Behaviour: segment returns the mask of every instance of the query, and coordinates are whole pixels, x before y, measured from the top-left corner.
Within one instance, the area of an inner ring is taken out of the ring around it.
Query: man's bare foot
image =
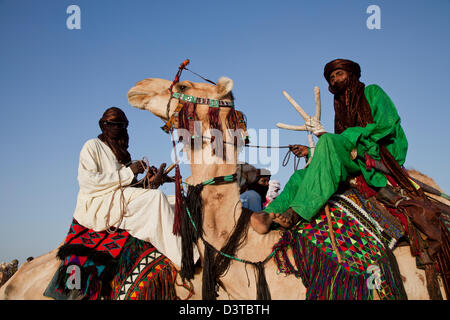
[[[251,215],[250,222],[251,225],[253,229],[257,232],[261,234],[264,234],[268,232],[271,224],[274,218],[274,214],[262,211],[260,212],[255,212]]]
[[[273,222],[280,224],[282,227],[286,228],[290,228],[295,225],[298,221],[299,219],[299,215],[291,208],[280,214],[279,213],[275,214],[275,216],[273,220]]]

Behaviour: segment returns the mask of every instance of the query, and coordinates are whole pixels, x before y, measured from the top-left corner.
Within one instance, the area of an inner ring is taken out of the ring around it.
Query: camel
[[[204,216],[203,224],[204,238],[216,248],[221,248],[229,236],[242,210],[240,203],[239,190],[237,183],[206,186],[202,193]],[[0,290],[0,299],[47,299],[42,295],[59,264],[54,250],[23,265],[16,273]],[[168,105],[170,96],[169,87],[172,81],[154,78],[140,81],[128,92],[129,102],[132,106],[149,111],[166,122],[176,109],[177,104],[174,98]],[[237,299],[252,300],[256,298],[256,287],[255,272],[251,266],[232,260],[229,269],[221,279],[223,285],[218,292],[218,299]],[[203,163],[191,163],[191,176],[186,181],[191,184],[197,184],[210,178],[232,174],[236,171],[237,150],[232,146],[226,146],[226,152],[235,161],[227,164],[217,164],[211,151],[209,142],[205,141],[201,150],[190,150],[189,158],[208,160]],[[425,272],[416,268],[415,258],[411,256],[409,246],[397,247],[394,251],[404,283],[405,289],[409,299],[425,300],[429,298],[425,281]],[[272,299],[305,300],[306,290],[301,280],[292,275],[280,274],[272,258],[265,266],[265,273]],[[247,238],[243,246],[237,250],[236,256],[253,262],[262,261],[271,253],[273,245],[277,243],[280,237],[279,231],[272,231],[266,234],[260,234],[249,228]],[[232,100],[231,91],[234,83],[231,79],[222,77],[215,86],[210,84],[182,81],[175,86],[174,91],[183,92],[198,97],[217,99]],[[197,105],[197,116],[202,122],[204,128],[208,128],[208,105]],[[201,270],[197,270],[193,281],[195,293],[191,299],[201,299]],[[226,127],[224,119],[230,108],[220,108],[221,126]],[[177,292],[181,298],[186,297],[186,290],[177,288]],[[204,245],[200,240],[198,246],[203,260]]]
[[[238,185],[234,183],[220,186],[209,186],[203,190],[202,196],[204,207],[204,229],[206,240],[216,248],[221,248],[234,226],[234,222],[240,213]],[[170,97],[169,87],[171,82],[167,80],[154,78],[140,81],[128,93],[129,103],[137,108],[149,111],[166,122],[173,113],[177,104],[173,98],[168,105]],[[416,268],[415,259],[411,255],[408,247],[399,247],[394,250],[399,266],[400,272],[403,276],[405,289],[409,299],[429,299],[425,281],[425,272]],[[267,280],[273,299],[304,299],[306,290],[300,280],[291,276],[279,275],[275,264],[272,259],[265,267]],[[234,299],[255,299],[255,281],[251,276],[247,278],[246,267],[243,263],[232,261],[228,271],[221,280],[224,285],[228,297]],[[252,261],[260,261],[265,259],[280,236],[278,232],[272,231],[267,234],[259,234],[249,228],[247,241],[243,247],[238,250],[237,256]],[[204,83],[196,83],[189,81],[183,81],[177,84],[174,90],[194,96],[215,99],[221,99],[232,98],[231,91],[234,83],[231,79],[223,77],[218,82],[216,86]],[[191,175],[189,183],[197,184],[209,178],[235,173],[236,167],[232,164],[191,164]],[[197,115],[204,128],[208,128],[209,124],[207,119],[208,105],[197,105]],[[209,159],[204,163],[215,163],[209,158],[214,157],[206,145],[201,151],[191,151],[191,159],[196,156],[195,152],[202,152],[201,159]],[[221,112],[222,125],[225,126],[224,119],[228,110],[222,107]],[[203,252],[204,246],[199,242],[200,251]]]

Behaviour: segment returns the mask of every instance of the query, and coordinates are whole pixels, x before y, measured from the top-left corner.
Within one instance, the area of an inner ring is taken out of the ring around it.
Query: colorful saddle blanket
[[[44,295],[58,300],[75,299],[86,299],[90,300],[130,298],[139,299],[175,298],[174,286],[176,271],[170,261],[149,243],[132,237],[127,231],[118,229],[111,233],[105,231],[99,232],[86,228],[73,219],[64,244],[58,251],[57,256],[62,262],[58,270],[54,276]],[[131,282],[133,286],[127,284]],[[165,286],[159,284],[163,282]]]
[[[294,274],[302,279],[308,289],[307,294],[307,299],[372,299],[372,289],[376,289],[379,296],[383,299],[393,299],[404,298],[404,292],[395,259],[390,251],[404,234],[401,224],[387,212],[382,212],[376,203],[361,196],[357,190],[351,189],[345,193],[336,195],[329,200],[331,221],[337,249],[342,260],[341,265],[331,242],[330,231],[328,227],[328,218],[323,210],[315,218],[309,222],[304,221],[298,224],[294,230],[286,231],[280,241],[274,248],[282,249],[277,252],[275,259],[281,272]],[[291,247],[294,254],[295,266],[290,263],[286,253],[286,247]]]

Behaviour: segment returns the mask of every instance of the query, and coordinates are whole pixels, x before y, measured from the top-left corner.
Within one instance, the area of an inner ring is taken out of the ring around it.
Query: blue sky
[[[362,69],[361,81],[367,84],[377,83],[386,91],[397,107],[410,145],[405,167],[417,169],[430,176],[449,194],[450,190],[449,158],[450,44],[450,2],[442,0],[428,1],[366,1],[356,0],[324,1],[152,1],[0,0],[0,104],[4,120],[0,128],[2,143],[0,198],[1,208],[0,241],[0,262],[18,258],[21,263],[29,256],[38,256],[52,250],[64,239],[71,221],[78,191],[77,174],[79,152],[85,141],[99,134],[97,121],[108,106],[119,106],[125,111],[130,121],[130,151],[134,159],[141,159],[145,154],[152,163],[170,162],[170,138],[159,129],[163,123],[150,113],[130,107],[125,93],[139,80],[152,77],[172,79],[180,62],[187,58],[191,60],[191,69],[213,80],[225,75],[233,79],[237,108],[247,114],[249,128],[274,130],[276,121],[301,125],[300,117],[284,98],[280,91],[286,90],[309,112],[314,110],[313,86],[319,86],[322,94],[322,122],[327,131],[332,131],[334,114],[331,95],[322,74],[324,65],[334,58],[348,58],[358,62]],[[81,9],[81,30],[70,30],[66,27],[67,7],[76,3]],[[366,25],[368,6],[375,4],[381,8],[381,30],[369,30]],[[305,133],[280,131],[280,144],[307,143]],[[273,176],[284,185],[293,171],[291,163]],[[182,79],[202,81],[193,75],[185,72]],[[173,184],[162,189],[169,194],[173,194]],[[183,177],[189,176],[188,168],[183,168]],[[281,150],[280,163],[284,154]]]

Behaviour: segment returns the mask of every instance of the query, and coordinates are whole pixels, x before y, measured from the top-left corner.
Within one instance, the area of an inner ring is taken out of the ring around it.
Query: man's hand
[[[305,119],[305,125],[308,131],[312,132],[312,133],[318,137],[326,132],[319,120],[314,118],[315,117],[310,117],[307,119]]]
[[[135,162],[134,162],[129,166],[132,171],[135,175],[141,173],[145,172],[145,167],[142,161],[137,161]]]
[[[166,163],[162,163],[159,169],[156,170],[156,168],[152,166],[150,169],[153,174],[149,180],[151,189],[156,189],[160,187],[165,181],[164,181],[167,177],[167,176],[164,172],[166,165]]]
[[[163,185],[164,183],[168,183],[175,182],[176,181],[175,176],[169,177],[166,173],[163,178]]]
[[[290,145],[289,148],[294,154],[295,155],[300,158],[308,156],[309,150],[309,148],[305,146],[301,145]]]

